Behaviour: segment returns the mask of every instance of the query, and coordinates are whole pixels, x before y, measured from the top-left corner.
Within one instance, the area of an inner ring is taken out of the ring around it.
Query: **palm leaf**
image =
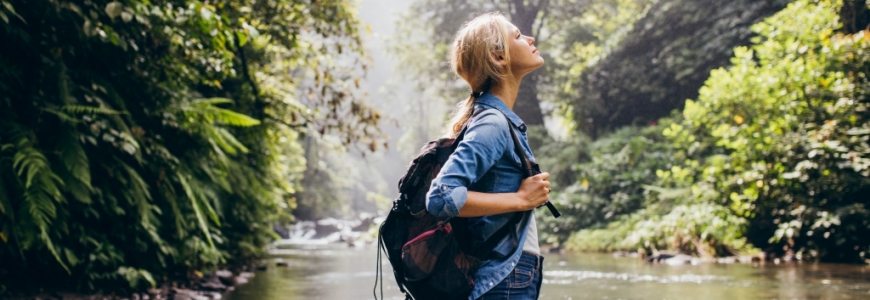
[[[232,103],[231,100],[224,98],[208,98],[206,99],[200,99],[175,107],[174,110],[181,111],[187,118],[191,118],[204,120],[206,124],[212,124],[216,122],[232,126],[247,127],[259,125],[260,121],[243,114],[231,110],[218,107],[214,105]]]
[[[227,124],[233,126],[244,127],[248,127],[258,125],[261,123],[259,120],[255,119],[243,114],[235,112],[231,110],[220,108],[215,107],[216,119],[222,123]]]
[[[198,224],[201,230],[205,236],[209,244],[212,249],[216,249],[211,236],[209,230],[198,203],[197,198],[193,192],[184,175],[182,174],[178,174],[181,176],[177,176],[178,181],[184,190],[188,198],[191,202],[191,206],[193,207]]]

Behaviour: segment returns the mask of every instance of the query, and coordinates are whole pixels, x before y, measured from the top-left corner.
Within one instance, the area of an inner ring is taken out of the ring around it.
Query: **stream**
[[[754,299],[870,299],[870,266],[816,263],[798,263],[710,264],[673,266],[661,264],[652,264],[633,258],[617,258],[607,254],[568,253],[545,255],[544,282],[540,299],[696,299],[719,300]],[[274,251],[268,269],[256,272],[256,276],[249,282],[226,294],[223,299],[236,300],[349,299],[374,299],[372,291],[376,276],[377,251],[373,245],[355,248],[342,244],[311,244],[294,246]],[[389,263],[383,258],[384,299],[404,299],[396,286]],[[280,262],[283,266],[276,266]]]

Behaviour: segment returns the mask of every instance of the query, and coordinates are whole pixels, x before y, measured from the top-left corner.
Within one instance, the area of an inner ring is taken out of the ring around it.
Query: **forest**
[[[399,37],[392,47],[403,65],[403,74],[417,78],[415,87],[425,95],[417,105],[435,98],[451,105],[465,92],[442,63],[451,35],[471,12],[502,11],[524,32],[530,32],[546,59],[545,67],[524,79],[515,111],[532,128],[531,143],[544,170],[553,174],[554,192],[551,197],[564,213],[561,219],[545,218],[542,243],[569,250],[585,251],[678,252],[706,258],[763,255],[791,260],[870,263],[870,201],[868,122],[870,14],[867,1],[744,1],[626,0],[592,1],[551,0],[502,2],[429,0],[415,2],[400,23]],[[423,47],[435,40],[436,47]],[[418,144],[427,139],[417,135]]]
[[[703,258],[762,255],[794,260],[870,264],[870,2],[863,0],[529,0],[492,1],[415,0],[398,18],[395,35],[385,41],[390,57],[398,66],[382,94],[364,91],[373,62],[365,47],[372,39],[351,0],[210,1],[206,0],[0,0],[0,231],[0,295],[56,290],[125,294],[221,268],[248,265],[266,256],[266,246],[280,238],[275,229],[302,220],[355,217],[361,212],[384,215],[396,193],[394,184],[421,144],[442,134],[449,109],[469,93],[445,63],[451,37],[463,22],[482,12],[500,11],[522,31],[535,37],[547,64],[524,79],[515,111],[530,127],[531,145],[544,170],[554,175],[552,199],[564,215],[558,219],[539,217],[542,245],[570,251],[680,252]]]

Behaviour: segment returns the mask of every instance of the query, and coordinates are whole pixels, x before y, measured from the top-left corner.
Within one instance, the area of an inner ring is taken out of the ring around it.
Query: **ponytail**
[[[481,87],[471,92],[469,97],[465,101],[458,103],[451,115],[451,121],[447,124],[449,124],[447,135],[449,137],[456,137],[469,120],[473,113],[475,100],[480,97],[491,88],[493,82],[492,78],[487,78]]]
[[[474,105],[476,98],[473,96],[469,96],[466,100],[458,103],[451,114],[450,126],[448,128],[447,137],[454,138],[459,134],[462,129],[469,120],[473,113]]]

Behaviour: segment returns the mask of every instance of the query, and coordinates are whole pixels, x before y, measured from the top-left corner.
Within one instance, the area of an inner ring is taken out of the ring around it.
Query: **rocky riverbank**
[[[640,259],[650,263],[657,263],[671,265],[682,265],[689,264],[694,265],[710,263],[726,264],[743,263],[757,263],[766,262],[766,256],[763,252],[756,255],[733,256],[725,257],[697,257],[681,253],[669,252],[658,252],[651,255],[646,255],[643,253],[635,252],[617,251],[612,253],[612,256],[616,258],[627,257]],[[778,264],[783,260],[776,258],[771,262]]]
[[[17,300],[213,300],[222,299],[224,293],[234,290],[236,286],[247,283],[250,278],[256,275],[252,272],[244,271],[236,273],[228,270],[220,270],[210,274],[193,274],[192,279],[185,283],[177,281],[164,284],[160,287],[128,295],[90,295],[62,292],[46,293],[24,297],[0,297],[0,299]]]

